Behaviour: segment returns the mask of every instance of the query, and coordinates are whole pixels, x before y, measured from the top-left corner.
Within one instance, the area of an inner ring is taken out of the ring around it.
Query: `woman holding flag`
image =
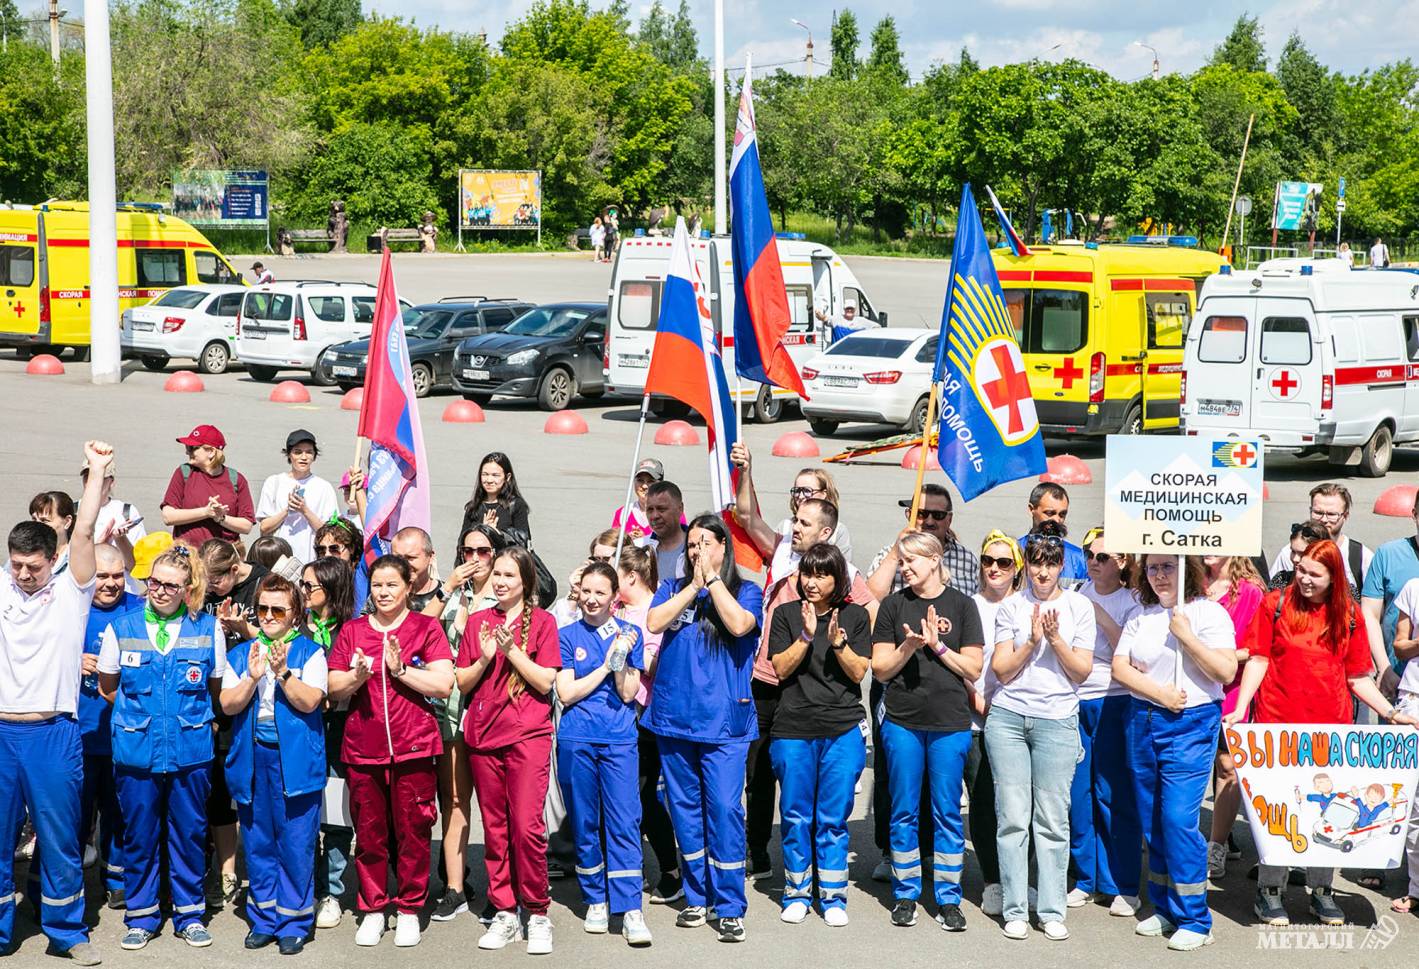
[[[1156,911],[1134,928],[1138,936],[1172,935],[1168,948],[1185,952],[1210,944],[1212,919],[1207,903],[1207,844],[1199,829],[1199,811],[1208,783],[1221,713],[1223,687],[1236,673],[1236,642],[1232,623],[1223,606],[1209,600],[1202,559],[1187,556],[1185,574],[1179,574],[1176,555],[1146,555],[1133,581],[1141,609],[1127,621],[1113,653],[1111,668],[1114,679],[1134,695],[1128,721],[1127,762],[1133,778],[1138,813],[1147,847],[1149,874],[1148,893]]]
[[[746,830],[742,799],[748,743],[757,736],[757,722],[750,687],[763,590],[739,576],[728,529],[721,517],[705,514],[692,520],[687,540],[690,576],[662,581],[647,617],[646,632],[665,634],[657,663],[656,684],[643,722],[658,738],[671,816],[683,856],[682,874],[687,906],[675,920],[679,928],[705,925],[707,907],[714,906],[719,917],[719,940],[729,943],[744,940]]]

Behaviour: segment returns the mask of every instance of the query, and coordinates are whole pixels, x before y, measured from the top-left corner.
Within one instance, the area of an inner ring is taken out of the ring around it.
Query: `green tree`
[[[638,34],[638,41],[647,47],[658,60],[675,70],[681,72],[695,70],[699,68],[698,38],[690,12],[687,0],[681,0],[675,14],[669,14],[659,0],[655,0],[646,16],[641,21]]]
[[[354,29],[361,20],[360,0],[286,0],[284,10],[287,20],[298,30],[302,43],[309,48],[329,45]]]
[[[81,55],[64,53],[57,76],[52,67],[48,49],[10,35],[0,53],[0,200],[36,203],[48,198],[83,198],[86,191],[86,163],[84,67]]]
[[[849,8],[835,14],[830,30],[831,61],[829,75],[838,80],[851,80],[856,76],[859,66],[857,51],[860,43],[859,30],[856,18]]]
[[[433,186],[432,147],[428,130],[420,126],[403,127],[387,122],[353,122],[331,135],[300,170],[299,187],[290,202],[289,215],[296,224],[324,225],[331,199],[343,199],[353,221],[368,226],[405,226],[418,224],[425,210],[439,211],[439,197]]]
[[[1226,39],[1214,50],[1210,63],[1216,65],[1228,65],[1240,71],[1261,72],[1266,70],[1266,57],[1262,30],[1257,17],[1243,13],[1238,18]]]
[[[894,18],[889,15],[882,18],[874,28],[870,40],[870,51],[866,66],[867,72],[885,80],[901,85],[906,85],[909,79],[900,46],[900,37]]]
[[[1330,72],[1316,60],[1297,34],[1292,33],[1277,60],[1275,73],[1288,101],[1297,111],[1300,141],[1314,152],[1328,154],[1328,146],[1334,145],[1339,134],[1336,110],[1336,83]]]
[[[0,37],[4,38],[6,47],[9,42],[23,39],[24,26],[15,0],[0,0]]]

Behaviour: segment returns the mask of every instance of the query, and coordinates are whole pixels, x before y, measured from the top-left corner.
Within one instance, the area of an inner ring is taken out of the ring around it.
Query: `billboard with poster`
[[[266,171],[244,170],[239,171],[199,170],[174,174],[172,181],[172,213],[192,225],[223,227],[267,227],[269,223],[269,177]]]
[[[459,220],[461,229],[477,230],[488,229],[527,229],[540,230],[541,208],[541,186],[540,171],[490,170],[461,170],[459,174]]]

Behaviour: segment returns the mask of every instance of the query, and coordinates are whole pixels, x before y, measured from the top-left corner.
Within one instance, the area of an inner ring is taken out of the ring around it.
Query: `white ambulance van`
[[[1326,455],[1336,465],[1356,467],[1364,477],[1382,477],[1389,471],[1394,445],[1419,442],[1419,273],[1405,270],[1350,270],[1339,260],[1277,259],[1244,271],[1224,267],[1204,282],[1185,346],[1181,417],[1183,434],[1261,439],[1269,450]]]
[[[609,326],[603,365],[607,395],[642,397],[654,341],[662,285],[668,270],[671,242],[670,237],[638,237],[625,239],[619,248],[609,291]],[[838,319],[844,306],[855,306],[857,317],[872,325],[887,326],[887,314],[874,308],[854,273],[832,249],[792,234],[776,241],[791,313],[791,327],[785,343],[798,366],[821,351],[831,338],[833,321]],[[785,402],[797,396],[779,388],[745,381],[740,392],[734,373],[733,323],[734,285],[731,244],[728,236],[691,239],[692,257],[709,288],[710,307],[732,394],[739,394],[741,404],[752,401],[756,420],[767,424],[782,417]],[[815,307],[826,311],[827,322],[816,319]]]

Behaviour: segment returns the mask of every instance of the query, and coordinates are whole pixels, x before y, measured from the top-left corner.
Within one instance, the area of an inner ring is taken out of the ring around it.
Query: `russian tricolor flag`
[[[732,217],[731,240],[735,286],[734,327],[735,364],[738,374],[748,379],[790,390],[807,399],[799,371],[782,343],[792,322],[757,150],[750,72],[746,69],[739,105],[729,176],[729,199]]]
[[[392,270],[390,251],[383,251],[358,431],[370,443],[369,466],[366,478],[367,504],[364,526],[366,563],[387,552],[394,534],[402,527],[417,526],[429,531],[431,524],[428,469],[401,312]]]
[[[730,394],[704,284],[690,251],[690,244],[683,217],[677,217],[666,278],[662,289],[656,337],[645,384],[645,394],[660,394],[681,401],[701,415],[707,426],[710,489],[713,511],[721,513],[735,501],[736,477],[729,460],[729,448],[738,437],[737,416]],[[731,515],[726,515],[734,541],[737,563],[755,572],[763,562]]]
[[[1031,252],[1006,215],[993,190],[987,184],[985,188],[999,222],[1001,229],[1012,252],[1016,256],[1029,256]]]

